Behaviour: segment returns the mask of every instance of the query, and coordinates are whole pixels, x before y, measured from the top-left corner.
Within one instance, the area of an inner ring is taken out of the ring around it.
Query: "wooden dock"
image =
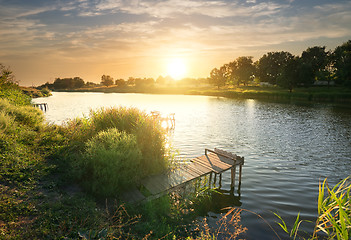
[[[141,188],[144,188],[152,195],[147,198],[157,198],[169,192],[175,191],[177,189],[182,187],[191,181],[209,174],[211,182],[212,174],[215,174],[214,179],[215,180],[218,173],[220,177],[221,182],[221,174],[225,171],[231,169],[231,186],[234,187],[235,183],[236,167],[239,166],[239,186],[241,183],[242,167],[244,163],[244,158],[219,149],[211,150],[205,148],[205,155],[191,159],[189,163],[181,165],[175,169],[166,173],[159,175],[149,176],[141,181]],[[136,188],[126,193],[121,197],[125,202],[132,203],[139,202],[148,199]]]
[[[43,111],[46,112],[48,108],[48,104],[46,103],[36,103],[38,104],[33,104],[34,107],[37,107]]]

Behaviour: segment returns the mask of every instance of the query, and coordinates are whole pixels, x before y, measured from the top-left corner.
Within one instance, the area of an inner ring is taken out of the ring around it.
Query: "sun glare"
[[[174,79],[176,80],[180,80],[180,79],[184,78],[187,70],[186,67],[186,65],[182,59],[173,59],[168,63],[167,74],[170,76]]]

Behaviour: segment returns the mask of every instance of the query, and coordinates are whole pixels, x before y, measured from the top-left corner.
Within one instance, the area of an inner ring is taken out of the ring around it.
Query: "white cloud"
[[[137,15],[146,14],[154,17],[165,18],[173,18],[179,15],[201,15],[219,18],[238,16],[249,16],[258,14],[261,15],[274,13],[287,6],[288,5],[281,5],[270,2],[264,2],[251,6],[256,0],[251,0],[249,6],[239,4],[235,2],[215,1],[184,0],[149,1],[127,1],[121,0],[117,1],[113,0],[101,0],[96,6],[96,14],[101,14],[102,11],[110,11],[115,12],[120,11]]]

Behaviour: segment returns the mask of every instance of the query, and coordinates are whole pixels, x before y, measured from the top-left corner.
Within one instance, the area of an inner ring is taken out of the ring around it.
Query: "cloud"
[[[264,2],[257,4],[255,0],[248,1],[249,5],[241,4],[236,2],[216,1],[182,0],[151,1],[129,1],[121,0],[117,1],[113,0],[101,0],[96,6],[96,13],[89,12],[90,15],[97,14],[102,14],[107,11],[114,12],[123,12],[137,15],[146,14],[158,18],[173,18],[182,15],[203,15],[218,18],[238,16],[248,16],[259,13],[259,15],[267,14],[271,14],[278,11],[282,8],[286,7],[288,5],[281,5],[270,2]]]

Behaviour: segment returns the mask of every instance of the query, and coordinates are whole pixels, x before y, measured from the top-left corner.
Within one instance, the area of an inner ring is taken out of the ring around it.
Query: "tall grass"
[[[15,105],[30,105],[31,103],[31,98],[23,93],[17,86],[9,87],[0,86],[0,98],[2,99],[6,99],[11,103]]]
[[[97,132],[111,128],[115,128],[120,131],[124,131],[129,134],[132,134],[136,136],[137,142],[142,154],[141,164],[143,167],[141,174],[142,178],[144,176],[161,172],[167,168],[169,162],[165,158],[165,130],[161,127],[160,123],[156,121],[146,113],[135,108],[130,108],[121,107],[117,108],[102,109],[91,112],[90,117],[91,127]]]
[[[319,184],[318,207],[318,215],[313,233],[308,239],[318,239],[324,233],[324,238],[331,239],[346,240],[351,238],[351,197],[350,193],[351,187],[351,183],[349,177],[336,184],[332,189],[328,186],[326,178],[323,182]],[[278,223],[280,227],[294,239],[298,238],[299,227],[304,220],[300,220],[299,213],[293,227],[289,230],[283,219],[278,214],[274,214],[282,221]]]
[[[95,111],[91,111],[89,117],[73,119],[60,128],[60,132],[68,139],[66,146],[58,156],[63,162],[63,166],[70,166],[68,175],[72,176],[79,182],[83,183],[87,190],[100,197],[112,196],[113,192],[116,195],[124,188],[129,185],[138,185],[138,183],[143,177],[161,172],[167,169],[169,165],[169,157],[167,153],[165,132],[158,121],[156,121],[146,113],[135,108],[130,108],[120,107],[118,108],[103,108]]]
[[[6,112],[9,116],[13,117],[16,122],[25,126],[32,127],[38,127],[43,124],[44,117],[42,111],[29,105],[27,106],[18,106],[14,107],[12,103],[6,99],[0,99],[0,111]]]
[[[131,185],[135,185],[140,180],[141,164],[140,166],[141,154],[134,135],[121,132],[114,128],[112,128],[106,131],[100,131],[97,135],[87,142],[86,146],[86,150],[81,160],[84,172],[85,185],[88,185],[88,189],[94,194],[98,196],[112,196]]]

